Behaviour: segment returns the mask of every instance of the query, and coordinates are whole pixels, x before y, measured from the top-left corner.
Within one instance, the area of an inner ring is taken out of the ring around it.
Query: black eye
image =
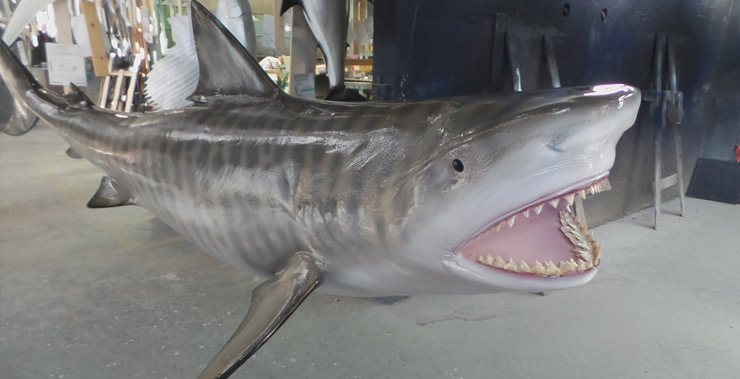
[[[455,170],[459,172],[463,172],[464,168],[464,166],[461,160],[457,159],[454,159],[452,162],[452,166]]]

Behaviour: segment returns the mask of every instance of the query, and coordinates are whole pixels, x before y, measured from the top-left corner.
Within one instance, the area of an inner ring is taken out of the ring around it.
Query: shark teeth
[[[599,257],[600,255],[600,249],[592,233],[589,234],[587,228],[579,223],[577,219],[572,213],[562,211],[559,212],[561,227],[561,231],[569,240],[574,246],[573,251],[581,261],[590,262],[594,262],[596,257],[595,252],[598,246]]]
[[[541,214],[546,204],[558,209],[558,213],[561,231],[573,246],[573,257],[557,262],[551,260],[542,262],[528,263],[522,260],[517,262],[514,257],[508,257],[495,254],[478,255],[473,259],[485,265],[499,269],[512,272],[545,276],[561,276],[588,271],[600,263],[602,247],[598,243],[592,233],[589,233],[586,227],[580,224],[571,210],[576,198],[585,198],[589,195],[595,194],[611,188],[607,178],[585,188],[547,201],[525,209],[516,214],[510,216],[486,231],[484,235],[488,236],[491,232],[500,232],[503,226],[513,228],[516,223],[517,216],[521,214],[524,219],[534,218]],[[565,202],[565,209],[559,208],[561,199]]]
[[[503,268],[506,270],[511,271],[518,271],[519,267],[513,260],[514,259],[510,257],[508,261],[504,266]]]
[[[563,197],[567,202],[569,206],[572,206],[574,202],[575,196],[575,194],[573,193],[566,195]]]
[[[507,261],[499,255],[488,254],[487,256],[479,255],[474,259],[478,262],[488,266],[516,273],[532,274],[546,276],[562,276],[586,271],[594,267],[594,263],[585,261],[577,262],[572,258],[566,261],[561,261],[557,264],[553,261],[547,261],[543,262],[537,261],[532,265],[524,261],[516,262],[513,257],[509,257]]]
[[[608,179],[605,179],[593,184],[588,187],[547,201],[525,209],[516,214],[510,216],[493,227],[491,230],[500,231],[502,226],[506,225],[510,228],[515,227],[517,215],[522,215],[524,219],[529,219],[532,215],[532,210],[536,216],[541,214],[546,204],[550,204],[554,209],[558,209],[561,200],[565,201],[566,209],[570,212],[572,212],[572,207],[577,197],[583,199],[592,194],[598,193],[611,188]]]
[[[561,275],[562,273],[558,267],[551,261],[547,261],[546,260],[545,265],[546,274],[555,276],[557,275]]]
[[[519,268],[519,272],[527,273],[531,273],[533,272],[532,269],[526,262],[522,261],[520,264]]]
[[[607,178],[591,185],[585,190],[588,194],[594,194],[609,190],[611,189],[611,186],[608,178]]]
[[[567,272],[576,271],[578,267],[578,265],[572,258],[568,261],[561,261],[559,267],[558,267],[561,272]]]
[[[541,263],[539,261],[535,261],[535,265],[533,267],[533,272],[539,274],[545,274],[545,266]]]
[[[501,268],[503,268],[506,264],[504,260],[499,256],[497,256],[495,260],[493,262],[494,267]],[[489,253],[489,257],[491,256]]]

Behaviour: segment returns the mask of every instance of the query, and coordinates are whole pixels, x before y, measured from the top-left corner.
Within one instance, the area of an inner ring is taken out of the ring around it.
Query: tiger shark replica
[[[94,208],[137,205],[150,211],[177,232],[222,261],[268,279],[254,290],[249,311],[233,336],[198,377],[227,378],[271,336],[311,292],[317,288],[329,294],[362,297],[426,294],[475,294],[505,291],[550,292],[584,284],[593,278],[601,261],[601,246],[573,214],[573,200],[604,190],[620,136],[634,123],[640,102],[640,90],[622,84],[556,89],[492,96],[393,103],[372,102],[350,103],[323,102],[289,96],[278,89],[249,54],[201,4],[192,1],[192,17],[200,71],[199,86],[190,98],[195,104],[179,109],[150,113],[124,113],[99,108],[80,90],[66,97],[44,89],[4,43],[0,50],[0,73],[18,104],[50,124],[77,153],[106,173],[88,206]],[[28,130],[4,130],[17,136]]]

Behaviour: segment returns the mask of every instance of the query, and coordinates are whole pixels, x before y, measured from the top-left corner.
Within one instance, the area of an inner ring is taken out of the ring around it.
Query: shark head
[[[610,186],[607,178],[614,161],[616,144],[623,133],[634,123],[640,103],[640,91],[627,85],[603,85],[591,87],[568,88],[513,95],[517,99],[481,99],[458,104],[456,110],[437,122],[434,132],[439,139],[432,157],[414,179],[423,192],[414,219],[408,226],[411,237],[403,250],[404,258],[439,274],[434,276],[446,292],[489,292],[499,290],[549,291],[584,284],[594,276],[601,259],[601,246],[574,214],[574,200],[600,192]]]

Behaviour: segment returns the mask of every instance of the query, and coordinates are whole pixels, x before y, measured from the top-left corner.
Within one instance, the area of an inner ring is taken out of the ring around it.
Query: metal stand
[[[506,31],[505,36],[505,40],[506,50],[510,65],[513,82],[512,84],[514,92],[521,92],[522,88],[521,71],[519,63],[517,43],[515,35],[510,31]]]
[[[663,33],[656,33],[654,60],[655,89],[645,91],[643,99],[652,102],[651,113],[654,119],[654,162],[655,166],[653,187],[655,212],[654,221],[654,229],[658,228],[658,221],[661,214],[662,190],[678,185],[681,209],[680,216],[684,216],[685,199],[683,177],[681,136],[679,126],[683,118],[683,93],[677,90],[677,82],[674,50],[670,37]],[[676,173],[662,178],[662,144],[664,129],[668,123],[673,129],[675,147]],[[663,84],[664,64],[667,68],[667,83]]]

